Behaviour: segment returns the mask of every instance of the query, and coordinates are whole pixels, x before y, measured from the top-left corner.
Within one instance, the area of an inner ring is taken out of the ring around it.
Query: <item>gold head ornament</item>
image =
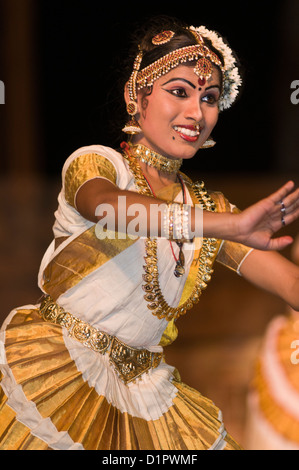
[[[208,30],[203,25],[197,28],[190,26],[187,30],[192,33],[197,43],[189,46],[179,48],[163,56],[143,69],[140,69],[143,57],[143,52],[141,49],[135,59],[132,73],[128,83],[131,108],[134,109],[134,114],[129,112],[132,115],[136,114],[137,110],[131,103],[137,103],[137,91],[152,85],[158,79],[169,72],[174,68],[185,63],[196,61],[194,69],[195,74],[199,77],[199,83],[204,85],[212,74],[214,64],[221,70],[223,78],[223,91],[219,101],[219,109],[222,110],[230,107],[235,100],[238,94],[238,89],[242,82],[236,64],[236,60],[231,49],[216,32]],[[156,35],[152,39],[152,43],[158,47],[171,41],[175,34],[173,31],[166,30]],[[205,38],[210,41],[214,49],[220,52],[224,60],[224,65],[218,55],[205,44]]]

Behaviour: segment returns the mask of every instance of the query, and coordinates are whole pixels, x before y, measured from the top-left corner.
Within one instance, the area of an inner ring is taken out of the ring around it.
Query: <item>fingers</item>
[[[294,183],[293,181],[289,181],[286,183],[273,193],[270,196],[273,202],[278,203],[281,199],[285,198],[293,189],[294,187]]]
[[[280,201],[280,206],[281,218],[283,222],[283,225],[287,225],[291,223],[299,217],[299,187],[298,189],[294,191]]]
[[[240,231],[240,237],[244,239],[243,243],[252,247],[264,250],[281,250],[293,243],[293,238],[289,236],[283,236],[272,239],[272,235],[286,225],[288,225],[299,218],[299,188],[294,190],[294,181],[289,181],[275,192],[271,195],[242,212],[244,219],[239,223]]]
[[[286,207],[293,206],[295,203],[296,207],[298,203],[299,205],[299,188],[297,188],[297,189],[287,195],[281,199]]]
[[[288,225],[299,217],[299,188],[294,189],[294,181],[289,181],[273,194],[268,197],[274,203],[276,207],[275,212],[277,217],[280,217],[282,227],[283,226]]]
[[[289,197],[298,191],[293,192],[295,185],[293,181],[289,181],[276,191],[269,196],[269,198],[273,203],[278,204],[283,200],[284,201]]]
[[[294,191],[294,184],[291,180],[282,187],[271,196],[273,201],[279,206],[279,210],[281,221],[282,226],[286,226],[290,224],[299,218],[299,187]],[[293,243],[293,238],[289,236],[284,236],[276,238],[272,238],[267,249],[280,251],[288,246]]]
[[[297,203],[296,205],[294,205],[292,209],[286,209],[286,215],[284,216],[285,224],[288,225],[293,222],[297,219],[299,218],[299,208]]]
[[[267,250],[272,251],[280,251],[282,250],[293,243],[293,238],[289,236],[284,236],[282,237],[271,239],[269,244],[267,248]]]

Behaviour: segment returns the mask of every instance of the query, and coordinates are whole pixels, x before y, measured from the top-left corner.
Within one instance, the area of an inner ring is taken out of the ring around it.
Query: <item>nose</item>
[[[203,115],[201,107],[201,102],[199,97],[195,95],[195,96],[190,99],[187,104],[185,111],[185,118],[196,122],[200,122],[202,119]]]

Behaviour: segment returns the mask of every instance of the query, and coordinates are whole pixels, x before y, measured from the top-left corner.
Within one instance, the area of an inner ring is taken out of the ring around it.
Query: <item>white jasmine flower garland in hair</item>
[[[238,69],[236,65],[236,59],[234,56],[232,51],[228,45],[224,43],[223,39],[214,31],[208,30],[205,26],[196,27],[190,26],[190,30],[197,32],[205,38],[209,39],[215,49],[222,53],[224,59],[223,76],[223,92],[220,98],[219,105],[220,112],[221,111],[228,108],[232,105],[236,98],[239,92],[239,87],[241,86],[242,82]]]

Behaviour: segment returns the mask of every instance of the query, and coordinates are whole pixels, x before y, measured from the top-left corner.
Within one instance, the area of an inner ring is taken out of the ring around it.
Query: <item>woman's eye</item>
[[[218,103],[218,99],[215,95],[211,94],[209,94],[205,96],[202,99],[202,101],[206,102],[211,105],[216,103],[217,101]]]
[[[187,97],[187,94],[185,89],[183,88],[175,88],[177,89],[168,90],[171,94],[180,98],[183,98]]]

